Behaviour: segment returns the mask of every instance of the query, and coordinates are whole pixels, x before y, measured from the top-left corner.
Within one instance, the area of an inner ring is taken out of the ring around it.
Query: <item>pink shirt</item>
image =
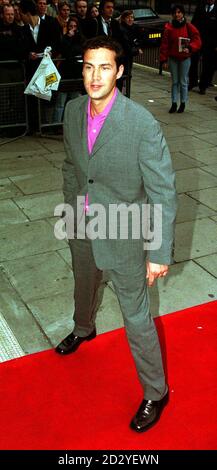
[[[118,92],[116,87],[113,95],[111,99],[103,111],[99,114],[93,117],[91,115],[90,105],[91,103],[90,96],[88,100],[87,117],[87,131],[88,147],[88,151],[90,155],[92,151],[96,140],[111,109],[114,103]],[[88,194],[86,194],[85,203],[85,209],[87,212],[88,208]]]

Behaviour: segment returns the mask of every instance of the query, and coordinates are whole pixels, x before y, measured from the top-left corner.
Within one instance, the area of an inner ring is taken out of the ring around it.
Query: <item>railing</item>
[[[160,74],[162,74],[162,64],[160,64],[159,55],[160,57],[159,47],[154,46],[156,47],[150,47],[145,49],[143,54],[134,57],[134,63],[135,63],[151,67],[151,68],[158,69]],[[202,69],[202,59],[200,59],[198,66],[198,75],[200,76]],[[213,84],[217,85],[217,70],[214,75],[212,80]]]
[[[82,79],[64,79],[60,81],[60,85],[57,92],[53,92],[51,102],[42,99],[38,99],[29,95],[25,95],[24,91],[26,87],[25,70],[24,64],[17,61],[5,61],[0,63],[0,130],[7,129],[24,128],[24,133],[31,132],[34,124],[34,131],[38,131],[40,135],[45,135],[47,132],[56,134],[56,128],[62,128],[63,114],[66,102],[70,99],[81,94],[85,93]],[[131,77],[124,74],[124,94],[130,98],[130,83]]]
[[[150,47],[145,49],[143,54],[141,54],[137,56],[135,56],[134,61],[136,63],[154,68],[158,69],[160,68],[159,53],[159,47],[155,47],[157,46],[153,47]]]
[[[24,95],[25,83],[25,65],[17,61],[1,61],[0,64],[0,129],[11,128],[11,127],[16,128],[17,127],[21,128],[24,132],[28,132],[28,121],[27,102],[26,95]]]

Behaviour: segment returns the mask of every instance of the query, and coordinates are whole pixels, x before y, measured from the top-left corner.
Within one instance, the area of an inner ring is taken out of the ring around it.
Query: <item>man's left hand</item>
[[[152,263],[149,261],[148,260],[146,266],[147,270],[146,275],[147,281],[147,285],[150,287],[152,287],[156,278],[163,277],[164,277],[167,275],[168,271],[169,270],[168,265],[163,265]]]

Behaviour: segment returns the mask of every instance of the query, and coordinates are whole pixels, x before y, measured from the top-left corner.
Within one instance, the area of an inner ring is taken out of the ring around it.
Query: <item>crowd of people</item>
[[[82,78],[82,48],[85,40],[98,36],[110,36],[121,44],[124,51],[124,60],[125,74],[131,76],[133,59],[135,55],[142,54],[144,50],[143,38],[139,29],[134,22],[133,10],[126,10],[117,18],[115,14],[115,7],[114,0],[103,0],[97,5],[93,3],[88,4],[87,0],[76,0],[72,3],[68,0],[51,0],[49,5],[46,0],[0,0],[0,50],[1,74],[0,83],[9,83],[17,81],[21,76],[21,69],[14,64],[4,62],[14,60],[25,61],[26,79],[30,80],[38,66],[44,49],[49,45],[52,49],[52,59],[64,59],[66,63],[57,62],[62,79]],[[191,23],[186,21],[183,5],[174,5],[172,11],[172,21],[166,24],[162,39],[159,59],[165,69],[169,68],[172,79],[172,103],[169,112],[183,112],[188,98],[188,90],[199,85],[199,94],[205,94],[207,89],[212,83],[212,78],[216,68],[217,56],[217,9],[216,0],[202,0],[196,10]],[[53,118],[62,120],[64,107],[68,99],[77,96],[75,92],[67,93],[62,90],[62,96],[56,97],[56,108]],[[202,57],[202,72],[198,82],[198,60]],[[180,51],[179,38],[186,38],[188,42]],[[118,89],[123,90],[123,77],[118,84]],[[180,94],[180,106],[177,104]]]

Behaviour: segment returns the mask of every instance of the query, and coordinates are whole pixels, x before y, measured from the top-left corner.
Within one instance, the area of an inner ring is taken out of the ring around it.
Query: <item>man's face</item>
[[[14,10],[13,6],[5,6],[3,12],[3,22],[6,24],[12,24],[14,21]]]
[[[85,52],[83,66],[83,76],[85,89],[92,100],[100,101],[102,102],[107,99],[110,95],[112,96],[114,88],[116,84],[116,80],[122,76],[124,68],[122,64],[117,71],[115,59],[115,52],[108,49],[102,48],[97,49],[90,49]]]
[[[85,18],[87,13],[87,2],[83,0],[80,0],[76,5],[76,12],[81,18]]]
[[[19,9],[21,20],[22,20],[24,24],[29,24],[29,15],[30,17],[29,13],[23,13],[21,9]]]
[[[47,1],[45,0],[38,0],[37,3],[37,7],[39,16],[44,16],[46,14],[47,8]]]
[[[102,13],[103,18],[106,20],[110,19],[112,17],[114,10],[114,5],[113,3],[108,1],[109,2],[106,2],[103,8]]]

